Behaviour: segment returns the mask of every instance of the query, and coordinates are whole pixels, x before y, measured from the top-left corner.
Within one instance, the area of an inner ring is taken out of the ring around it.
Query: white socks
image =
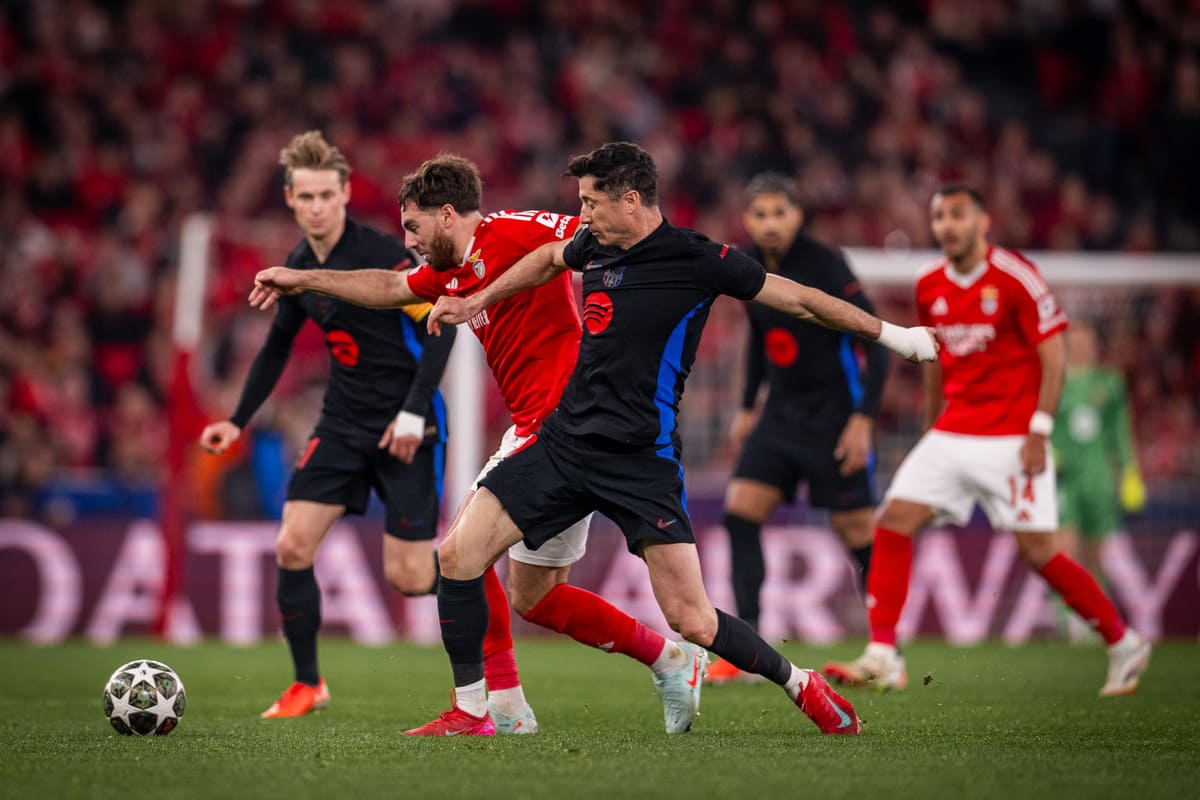
[[[455,705],[461,710],[475,717],[481,717],[487,712],[487,696],[485,680],[482,679],[471,684],[455,688]]]
[[[810,677],[808,670],[802,669],[791,663],[791,675],[788,680],[784,685],[784,689],[790,699],[795,701],[803,689],[807,687]]]
[[[678,668],[685,664],[687,660],[687,655],[677,642],[667,639],[662,651],[651,666],[653,672],[660,675],[673,669]]]
[[[528,704],[523,692],[523,688],[519,685],[511,688],[493,691],[487,694],[487,702],[501,713],[507,716],[516,716],[526,708]]]

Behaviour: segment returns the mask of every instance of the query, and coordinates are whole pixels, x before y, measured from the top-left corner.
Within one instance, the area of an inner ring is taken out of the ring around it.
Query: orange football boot
[[[299,682],[294,683],[283,692],[275,703],[270,706],[267,710],[261,713],[260,717],[266,719],[299,717],[313,711],[317,711],[325,707],[330,699],[330,692],[323,677],[319,684],[315,687]]]

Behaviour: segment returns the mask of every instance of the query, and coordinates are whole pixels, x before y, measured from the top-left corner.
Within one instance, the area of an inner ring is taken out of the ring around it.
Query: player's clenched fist
[[[302,271],[281,267],[274,267],[260,271],[255,277],[255,283],[249,295],[248,300],[251,307],[265,310],[271,307],[279,297],[287,295],[296,294],[305,290]]]
[[[207,451],[214,454],[221,454],[240,437],[241,429],[229,420],[224,420],[207,425],[200,435],[200,445]]]
[[[483,309],[470,298],[440,296],[427,318],[427,329],[429,333],[440,336],[441,324],[460,324],[472,318]]]
[[[939,346],[934,330],[928,327],[917,327],[905,328],[883,321],[878,342],[911,362],[927,362],[936,360]]]

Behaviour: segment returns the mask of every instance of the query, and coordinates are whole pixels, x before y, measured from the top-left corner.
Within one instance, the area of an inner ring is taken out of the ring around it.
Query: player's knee
[[[1035,534],[1017,536],[1018,549],[1022,557],[1031,568],[1038,570],[1048,562],[1060,551],[1055,536],[1048,534]]]
[[[418,562],[416,559],[406,560],[385,564],[384,574],[387,581],[395,590],[406,596],[421,596],[429,594],[434,581],[434,572],[432,556]]]
[[[316,550],[302,538],[292,535],[286,529],[278,537],[276,543],[276,557],[278,566],[292,570],[305,569],[313,565]]]
[[[710,609],[682,604],[672,604],[663,608],[664,616],[669,626],[686,640],[706,647],[710,645],[716,633],[716,616]]]
[[[448,538],[442,542],[437,549],[439,570],[441,575],[453,579],[460,579],[459,570],[460,566],[456,544],[454,538]]]
[[[524,617],[538,605],[554,587],[566,581],[567,569],[540,568],[523,565],[519,568],[510,568],[507,584],[510,605],[519,616]]]

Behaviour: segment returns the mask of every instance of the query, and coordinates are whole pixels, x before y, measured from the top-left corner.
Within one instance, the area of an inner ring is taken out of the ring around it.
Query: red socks
[[[484,642],[484,674],[488,691],[495,691],[517,687],[520,683],[511,634],[509,604],[501,582],[494,567],[490,565],[484,575],[484,585],[488,606],[489,620]]]
[[[622,653],[648,666],[652,665],[662,652],[666,641],[663,637],[593,593],[567,584],[556,585],[533,609],[523,616],[527,621],[565,634],[586,645],[610,652]]]
[[[913,538],[879,526],[875,531],[871,565],[867,579],[867,603],[870,641],[895,646],[896,642],[896,628],[907,596],[913,555]]]
[[[1040,573],[1047,582],[1062,598],[1065,603],[1076,612],[1103,637],[1106,643],[1111,645],[1121,639],[1125,632],[1126,626],[1115,606],[1105,594],[1091,573],[1065,554],[1059,552],[1040,569]]]

